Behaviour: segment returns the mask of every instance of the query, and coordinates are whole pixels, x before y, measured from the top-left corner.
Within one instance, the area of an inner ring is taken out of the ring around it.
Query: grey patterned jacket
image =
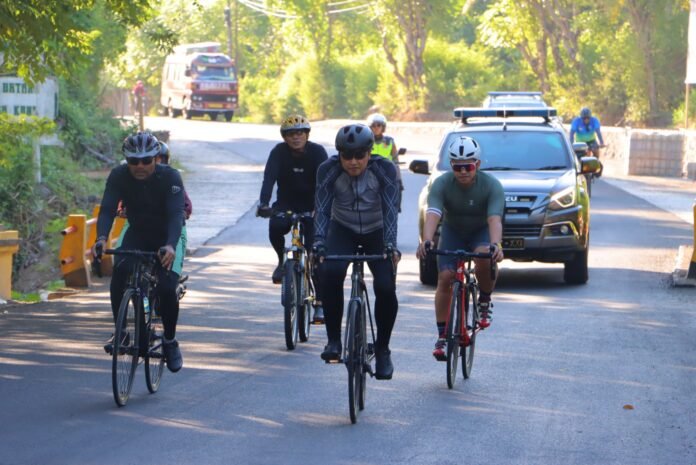
[[[315,194],[315,245],[324,244],[330,221],[333,220],[359,234],[367,234],[383,227],[385,244],[397,248],[397,230],[399,183],[395,165],[385,158],[373,155],[369,160],[367,169],[359,177],[351,177],[342,169],[338,155],[334,155],[319,166],[317,174],[317,184]]]

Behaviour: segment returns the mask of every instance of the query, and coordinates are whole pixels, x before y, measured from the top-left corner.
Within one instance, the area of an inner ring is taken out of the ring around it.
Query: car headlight
[[[552,195],[550,199],[549,208],[553,210],[563,209],[568,208],[574,205],[576,201],[576,190],[575,186],[570,186]]]

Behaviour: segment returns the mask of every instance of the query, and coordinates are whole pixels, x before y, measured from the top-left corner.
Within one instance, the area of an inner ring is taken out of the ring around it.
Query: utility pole
[[[227,33],[227,40],[228,56],[233,57],[232,42],[232,36],[231,17],[230,0],[227,0],[227,5],[224,10],[224,14]]]
[[[238,44],[239,26],[238,28],[239,22],[239,6],[237,0],[235,0],[235,7],[234,5],[235,13],[235,30],[234,34],[235,42],[235,49],[234,54],[235,66],[238,74],[239,72],[239,60],[238,51],[239,49]]]

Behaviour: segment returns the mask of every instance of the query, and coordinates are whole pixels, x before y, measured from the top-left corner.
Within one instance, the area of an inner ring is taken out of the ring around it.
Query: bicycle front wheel
[[[360,301],[352,299],[349,305],[345,331],[346,351],[345,363],[348,373],[349,412],[351,423],[356,424],[358,413],[360,409],[359,401],[362,388],[362,369],[360,351]]]
[[[127,289],[122,298],[117,319],[114,335],[112,361],[112,384],[114,399],[119,407],[125,406],[128,400],[138,362],[138,345],[140,328],[137,323],[138,311],[141,301],[133,289]]]
[[[294,350],[296,346],[298,337],[298,286],[295,269],[296,260],[286,260],[284,267],[284,271],[282,281],[282,285],[284,312],[284,325],[286,346],[288,350]]]
[[[358,395],[358,402],[359,410],[364,410],[365,406],[365,401],[367,377],[367,366],[368,362],[367,345],[366,320],[367,311],[366,306],[366,297],[363,293],[362,301],[360,303],[360,315],[358,328],[359,340],[358,346],[359,348],[360,384],[360,389]]]
[[[148,335],[148,345],[147,352],[145,356],[145,366],[146,384],[150,393],[154,393],[158,390],[163,372],[165,362],[162,347],[162,343],[164,330],[159,308],[159,304],[158,300],[154,300],[152,304],[150,321],[146,325],[146,331]]]
[[[462,360],[462,374],[465,379],[470,377],[474,359],[475,344],[476,336],[478,328],[479,316],[477,301],[477,294],[475,288],[469,287],[465,293],[463,307],[466,313],[465,319],[466,329],[468,336],[468,345],[463,346],[461,350]]]
[[[308,341],[311,325],[311,306],[309,291],[310,287],[309,282],[309,275],[306,269],[297,272],[297,281],[300,285],[298,296],[298,305],[297,303],[298,313],[299,339],[302,343]]]
[[[447,342],[447,357],[446,361],[447,369],[447,383],[449,390],[455,386],[458,361],[460,350],[461,322],[461,282],[455,282],[452,287],[452,293],[449,313],[448,317],[446,338]]]

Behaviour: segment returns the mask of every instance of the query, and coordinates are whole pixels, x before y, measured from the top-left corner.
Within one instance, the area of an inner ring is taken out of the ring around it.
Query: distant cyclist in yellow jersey
[[[377,155],[385,158],[393,162],[396,166],[397,176],[400,188],[398,201],[399,213],[401,210],[401,193],[404,189],[398,164],[398,153],[395,142],[393,138],[384,134],[386,129],[387,121],[386,117],[382,114],[378,113],[373,113],[368,116],[367,120],[367,124],[373,132],[374,138],[374,144],[372,150],[371,155]]]

